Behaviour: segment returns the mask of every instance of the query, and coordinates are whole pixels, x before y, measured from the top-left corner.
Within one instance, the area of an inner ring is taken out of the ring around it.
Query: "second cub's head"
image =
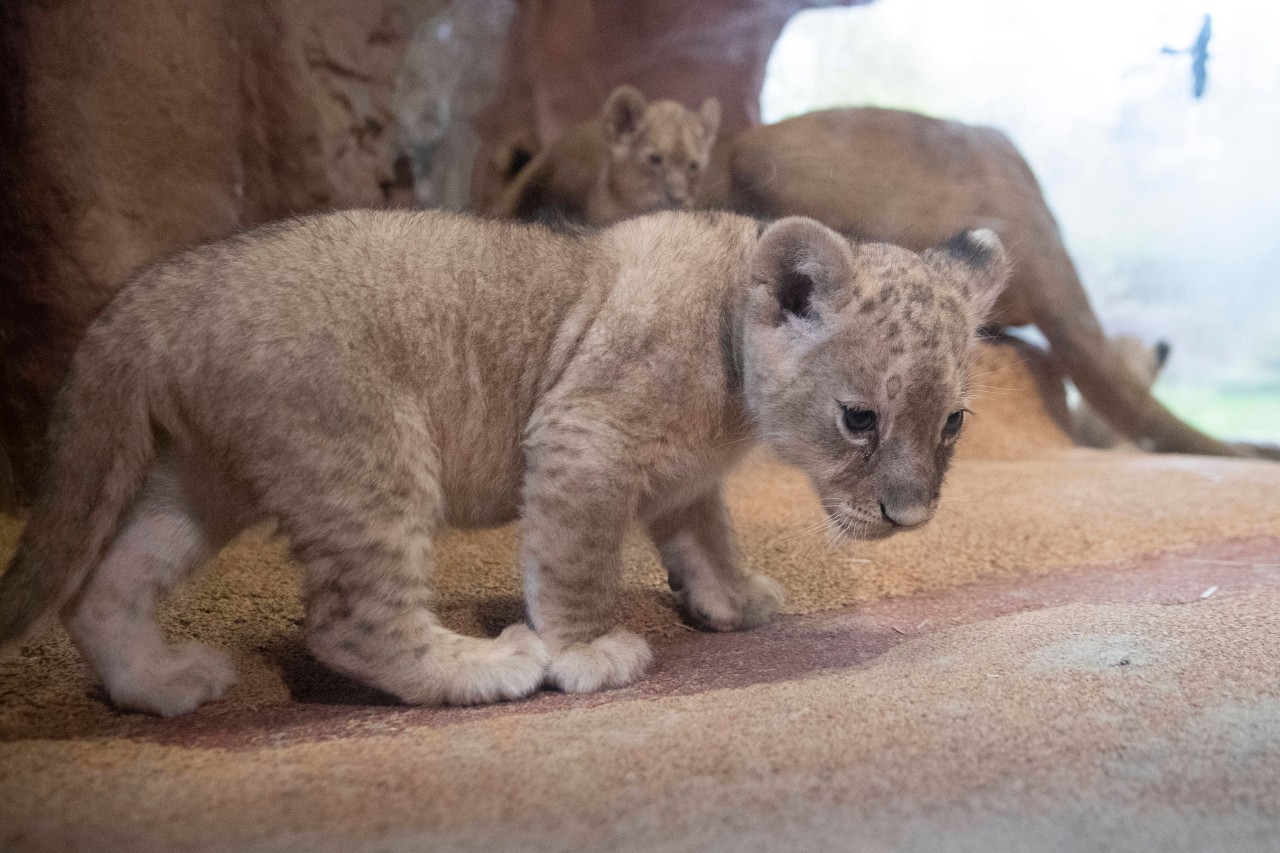
[[[966,417],[970,352],[975,336],[1008,278],[1009,264],[998,237],[989,230],[962,233],[942,247],[918,253],[887,244],[852,242],[811,219],[792,217],[764,228],[751,258],[752,281],[743,330],[744,386],[751,417],[765,442],[782,460],[808,473],[830,520],[846,535],[865,539],[920,525],[933,517],[946,470]]]
[[[608,147],[608,180],[615,199],[633,215],[667,209],[691,208],[708,165],[720,120],[720,104],[714,97],[706,99],[697,113],[673,101],[661,100],[650,103],[632,86],[619,86],[609,97],[603,111],[604,130]]]

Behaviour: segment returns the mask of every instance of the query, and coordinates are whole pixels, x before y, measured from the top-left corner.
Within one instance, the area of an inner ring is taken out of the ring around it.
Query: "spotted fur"
[[[529,695],[545,683],[574,693],[621,685],[640,677],[650,657],[645,641],[617,625],[622,536],[633,519],[648,527],[687,614],[711,630],[730,630],[764,623],[781,605],[778,584],[742,567],[722,493],[723,477],[757,438],[810,475],[838,531],[868,537],[918,525],[931,516],[955,438],[947,418],[963,406],[969,346],[1007,273],[1001,250],[974,255],[985,234],[922,255],[886,245],[852,243],[811,220],[791,218],[766,227],[730,214],[656,214],[585,236],[438,213],[360,211],[294,220],[188,252],[145,271],[124,288],[89,330],[73,363],[51,436],[50,469],[13,562],[0,578],[0,649],[12,649],[59,606],[70,634],[118,705],[171,716],[221,696],[236,678],[229,658],[205,645],[168,643],[153,616],[161,596],[248,525],[274,520],[305,570],[307,644],[317,659],[409,703],[480,703]],[[528,618],[492,639],[463,637],[443,627],[432,613],[430,582],[434,535],[442,528],[495,525],[519,518]],[[854,436],[841,424],[842,405],[874,410],[879,430]]]

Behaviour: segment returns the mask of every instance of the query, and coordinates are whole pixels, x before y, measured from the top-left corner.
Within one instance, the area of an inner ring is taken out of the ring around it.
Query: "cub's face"
[[[936,510],[941,485],[966,416],[969,353],[977,330],[1008,277],[1008,261],[997,237],[990,231],[966,232],[943,247],[918,254],[888,244],[854,244],[811,220],[790,217],[763,231],[752,261],[754,280],[744,332],[745,384],[749,408],[762,437],[780,458],[809,474],[831,523],[844,535],[869,539],[925,523]]]
[[[614,90],[606,104],[603,117],[608,147],[610,188],[616,200],[633,215],[667,209],[686,209],[692,206],[707,167],[719,124],[720,110],[718,100],[708,98],[696,113],[672,101],[659,101],[649,104],[635,88],[624,86]]]

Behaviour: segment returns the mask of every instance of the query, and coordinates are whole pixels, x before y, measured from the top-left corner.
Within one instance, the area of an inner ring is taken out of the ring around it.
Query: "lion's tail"
[[[1025,253],[1018,261],[1034,268],[1022,279],[1028,285],[1023,292],[1032,316],[1049,343],[1051,351],[1090,406],[1112,426],[1142,446],[1155,451],[1227,456],[1259,456],[1254,448],[1224,442],[1202,432],[1178,418],[1154,397],[1146,383],[1132,370],[1102,330],[1070,258],[1063,249],[1057,252]]]

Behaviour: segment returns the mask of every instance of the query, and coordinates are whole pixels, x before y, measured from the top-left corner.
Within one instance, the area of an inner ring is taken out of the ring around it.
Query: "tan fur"
[[[170,645],[153,617],[159,598],[247,525],[274,519],[305,570],[308,646],[321,662],[410,703],[477,703],[529,695],[545,682],[574,693],[627,684],[644,671],[649,647],[616,622],[622,536],[633,518],[648,526],[688,616],[712,630],[744,628],[766,621],[781,603],[777,584],[743,569],[721,493],[723,476],[757,437],[810,475],[837,531],[871,537],[924,523],[933,513],[964,403],[969,347],[1008,270],[1002,249],[991,232],[978,232],[921,255],[887,245],[851,243],[810,219],[790,218],[768,227],[728,214],[657,214],[585,236],[439,213],[358,211],[290,221],[188,252],[147,270],[123,288],[85,336],[59,404],[47,477],[13,562],[0,579],[0,648],[12,649],[54,608],[118,705],[171,715],[222,695],[236,676],[226,655],[198,644]],[[497,525],[519,517],[529,622],[489,639],[462,637],[440,626],[430,608],[432,538],[442,526]],[[849,406],[879,415],[874,430],[849,431]]]
[[[1273,455],[1275,451],[1222,443],[1182,422],[1155,399],[1141,377],[1134,375],[1103,333],[1032,172],[1010,140],[1000,131],[893,110],[868,108],[819,111],[748,131],[735,142],[731,157],[732,209],[763,216],[808,215],[838,230],[921,249],[965,228],[986,227],[996,231],[1009,250],[1015,270],[994,317],[1001,325],[1037,324],[1048,340],[1054,354],[1091,406],[1119,431],[1154,450],[1229,455]]]
[[[488,210],[491,215],[527,219],[561,216],[595,225],[610,224],[632,216],[661,210],[691,209],[707,167],[719,124],[720,108],[715,98],[706,99],[697,114],[668,99],[649,103],[637,89],[622,85],[610,95],[599,118],[581,125],[538,154],[512,179]],[[516,152],[507,151],[508,161]]]
[[[1073,408],[1071,414],[1073,437],[1078,444],[1088,447],[1138,449],[1138,445],[1119,434],[1082,398]],[[1120,336],[1112,340],[1112,345],[1121,356],[1131,371],[1145,382],[1148,388],[1153,386],[1167,358],[1169,350],[1168,344],[1162,341],[1154,345],[1148,345],[1140,339],[1128,336]]]

